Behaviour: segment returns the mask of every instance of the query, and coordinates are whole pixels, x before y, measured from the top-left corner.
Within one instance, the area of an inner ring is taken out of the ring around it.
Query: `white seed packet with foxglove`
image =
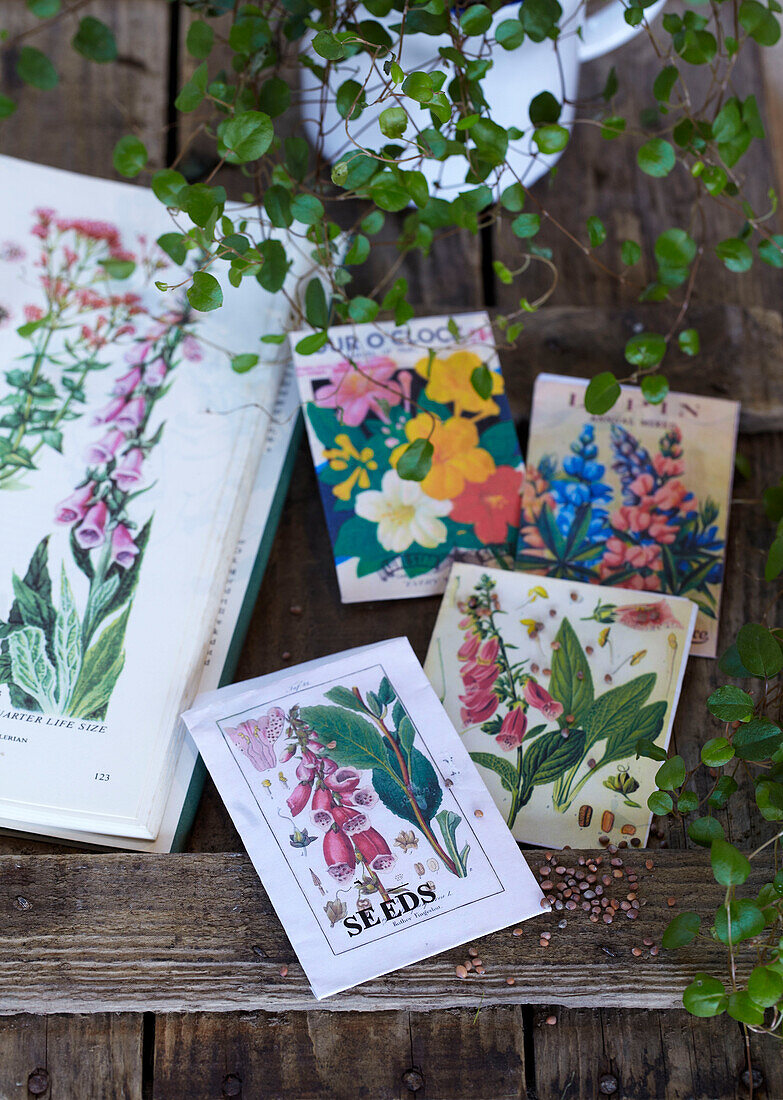
[[[539,888],[405,637],[310,662],[201,696],[183,716],[228,809],[318,1000],[542,912]]]

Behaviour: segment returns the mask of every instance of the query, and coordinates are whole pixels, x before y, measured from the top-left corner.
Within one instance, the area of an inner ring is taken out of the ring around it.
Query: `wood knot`
[[[601,1095],[607,1095],[607,1096],[615,1094],[619,1088],[619,1083],[616,1077],[611,1074],[603,1074],[599,1080],[599,1091]]]
[[[417,1069],[412,1067],[402,1074],[402,1082],[408,1090],[415,1093],[424,1087],[424,1078],[422,1073]]]
[[[223,1080],[222,1087],[222,1095],[227,1098],[240,1096],[242,1091],[242,1083],[240,1078],[234,1074],[227,1074]]]
[[[46,1093],[49,1087],[49,1077],[48,1073],[45,1069],[37,1068],[29,1075],[27,1085],[29,1094],[36,1096],[41,1096]]]

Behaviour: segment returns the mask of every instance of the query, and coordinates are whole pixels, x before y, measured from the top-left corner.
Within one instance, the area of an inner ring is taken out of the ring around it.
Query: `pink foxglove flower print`
[[[115,418],[114,421],[118,428],[127,434],[134,432],[141,424],[144,418],[146,406],[145,398],[139,396],[127,401],[122,409]]]
[[[142,481],[143,452],[138,448],[134,448],[124,453],[111,475],[117,486],[124,492],[129,492],[137,488]]]
[[[323,844],[323,853],[329,874],[340,883],[347,882],[353,875],[356,865],[356,858],[354,844],[343,831],[334,826],[325,834]]]
[[[56,507],[55,522],[62,525],[70,525],[84,518],[93,496],[95,483],[90,481],[59,503]]]
[[[508,711],[501,724],[500,730],[495,739],[502,750],[508,752],[517,748],[522,744],[527,728],[527,717],[523,707],[517,706]]]
[[[549,720],[556,721],[563,713],[563,704],[554,700],[547,690],[531,679],[527,679],[523,691],[526,700],[531,707],[538,710]]]
[[[85,455],[87,462],[94,464],[104,464],[109,462],[115,455],[118,450],[125,442],[125,438],[122,432],[115,429],[110,431],[99,441],[90,445]]]
[[[112,391],[115,395],[126,397],[133,393],[139,385],[142,380],[142,373],[139,367],[134,367],[115,381]]]
[[[97,425],[106,424],[116,420],[118,416],[122,411],[125,405],[125,400],[121,397],[116,397],[92,417],[92,425]]]
[[[126,569],[133,565],[135,559],[139,552],[139,549],[127,528],[121,523],[115,526],[112,532],[111,543],[111,563],[116,562],[121,568]]]
[[[105,529],[108,512],[105,502],[100,501],[88,510],[81,524],[76,528],[74,537],[79,546],[85,550],[90,550],[104,543],[106,535]]]
[[[165,361],[161,358],[157,358],[147,365],[144,370],[143,380],[146,387],[156,388],[162,385],[166,377],[167,369]]]

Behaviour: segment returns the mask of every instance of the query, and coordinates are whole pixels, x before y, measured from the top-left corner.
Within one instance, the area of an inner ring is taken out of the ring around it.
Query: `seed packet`
[[[517,547],[517,568],[528,572],[650,592],[668,593],[693,599],[699,610],[690,653],[714,658],[717,650],[719,613],[739,411],[738,402],[671,392],[659,406],[645,402],[639,388],[624,386],[618,403],[604,416],[592,416],[583,408],[587,381],[542,374],[535,381],[520,535]]]
[[[425,670],[516,839],[545,846],[595,848],[603,838],[636,846],[646,843],[651,816],[646,801],[654,789],[659,762],[636,754],[640,739],[667,749],[697,609],[689,600],[646,592],[602,587],[456,563],[452,569],[427,656]]]
[[[319,999],[541,912],[541,892],[405,638],[399,638],[302,665],[202,696],[184,717],[306,973],[314,993]]]
[[[378,323],[330,328],[328,345],[314,355],[293,354],[343,602],[430,595],[444,590],[450,564],[456,557],[512,568],[519,518],[522,460],[487,313],[474,313],[453,317],[420,318],[402,327]],[[408,444],[425,445],[433,445],[431,464],[422,480],[405,478]],[[292,335],[294,349],[306,332]]]

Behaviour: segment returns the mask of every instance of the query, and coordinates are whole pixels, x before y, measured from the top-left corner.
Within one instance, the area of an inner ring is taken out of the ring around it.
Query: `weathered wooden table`
[[[569,1100],[615,1094],[630,1100],[746,1097],[744,1040],[732,1020],[697,1022],[677,1007],[681,989],[700,964],[693,953],[635,958],[630,949],[645,936],[657,938],[674,910],[713,905],[703,851],[687,851],[681,830],[670,828],[654,853],[631,853],[647,903],[642,920],[610,929],[573,919],[544,952],[531,922],[516,939],[508,930],[478,943],[487,974],[464,983],[453,976],[463,950],[409,968],[315,1007],[295,958],[213,787],[207,787],[187,854],[161,857],[88,853],[31,840],[0,839],[0,1098],[42,1096],[53,1100],[251,1098],[530,1098]],[[60,91],[46,94],[25,90],[19,112],[2,128],[3,152],[97,175],[111,175],[111,148],[130,126],[142,135],[157,167],[171,160],[183,138],[170,105],[189,63],[182,46],[188,15],[180,5],[159,0],[94,0],[86,9],[114,26],[122,55],[115,66],[87,65],[70,49],[68,21],[56,23],[37,42],[53,57],[63,77]],[[711,296],[696,302],[705,353],[687,370],[673,369],[672,381],[695,391],[740,396],[744,404],[740,451],[751,462],[752,476],[735,484],[723,622],[724,639],[746,619],[759,617],[771,593],[759,579],[769,534],[757,500],[763,487],[783,471],[783,323],[779,309],[783,280],[768,269],[737,278],[712,262],[702,284]],[[303,449],[238,672],[242,679],[293,662],[403,633],[423,657],[438,600],[344,607],[340,603],[311,462]],[[614,283],[598,278],[578,252],[551,234],[562,276],[551,306],[530,320],[517,352],[503,356],[512,404],[523,437],[532,379],[539,370],[586,373],[622,363],[622,345],[646,315]],[[614,263],[623,237],[641,235],[648,245],[664,224],[687,224],[687,186],[677,178],[667,181],[668,210],[662,210],[661,190],[636,171],[631,143],[606,147],[593,127],[578,131],[554,181],[539,185],[552,212],[580,228],[590,212],[601,215],[610,230],[605,252]],[[478,239],[450,238],[426,262],[414,257],[403,265],[420,313],[506,306],[508,289],[494,279],[492,260],[508,257],[514,241],[490,232]],[[783,176],[783,54],[767,52],[766,65],[746,64],[736,78],[761,104],[772,140],[750,155],[747,170],[761,188]],[[718,675],[713,661],[695,660],[689,666],[675,730],[676,749],[692,763],[709,726],[703,702]],[[582,93],[600,91],[610,64],[616,64],[629,115],[648,105],[649,51],[639,42],[584,69]],[[751,1040],[760,1098],[783,1099],[783,1059],[778,1045]],[[725,823],[732,841],[749,849],[761,838],[748,801]],[[20,0],[3,0],[1,25],[20,28],[28,21]],[[213,166],[196,145],[185,166],[195,179]],[[715,233],[725,237],[737,231],[720,210],[712,215]],[[5,82],[13,84],[13,56],[2,52]]]

